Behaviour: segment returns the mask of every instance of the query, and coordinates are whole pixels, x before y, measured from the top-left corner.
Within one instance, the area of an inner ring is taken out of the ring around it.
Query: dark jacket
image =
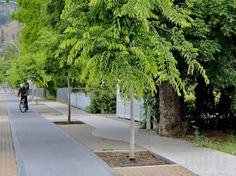
[[[18,97],[20,94],[22,98],[22,96],[27,96],[27,91],[25,87],[21,88],[20,88],[18,92]]]

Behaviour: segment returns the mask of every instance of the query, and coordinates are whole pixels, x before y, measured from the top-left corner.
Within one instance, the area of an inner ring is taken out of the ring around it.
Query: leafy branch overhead
[[[90,1],[80,0],[66,0],[65,8],[62,17],[70,23],[65,31],[65,35],[72,34],[78,38],[68,38],[63,41],[61,45],[62,48],[71,47],[68,57],[68,62],[72,63],[73,59],[78,64],[83,66],[82,75],[82,79],[88,80],[88,86],[92,86],[95,84],[99,84],[101,80],[105,80],[108,85],[115,86],[119,84],[122,92],[126,95],[130,94],[131,89],[134,89],[138,98],[142,95],[144,90],[148,87],[154,92],[157,84],[167,81],[174,87],[176,91],[180,94],[180,90],[184,90],[184,84],[181,78],[178,68],[178,63],[173,50],[180,52],[188,67],[189,73],[193,74],[195,69],[201,73],[208,83],[208,80],[204,69],[197,60],[197,51],[190,42],[186,41],[182,33],[185,28],[191,26],[192,19],[189,17],[190,12],[184,5],[178,6],[169,0],[132,0],[114,1],[94,0]],[[157,77],[157,82],[152,79]]]
[[[20,47],[21,55],[18,59],[10,62],[9,70],[5,72],[5,68],[0,68],[7,77],[9,83],[13,86],[24,80],[31,79],[37,82],[37,86],[45,86],[55,93],[56,88],[66,86],[66,80],[69,76],[73,87],[86,86],[100,89],[102,82],[108,90],[115,90],[119,86],[123,97],[129,98],[133,90],[136,98],[140,98],[147,92],[158,97],[159,104],[155,105],[159,108],[161,122],[159,126],[162,132],[175,131],[174,127],[181,127],[181,114],[184,100],[190,93],[193,98],[191,111],[197,111],[188,116],[193,118],[195,114],[201,121],[201,114],[219,111],[220,116],[226,117],[236,112],[236,62],[235,58],[236,24],[236,0],[230,0],[40,0],[17,0],[18,12],[11,17],[23,24],[18,41]],[[1,75],[0,80],[5,80]],[[176,96],[181,94],[186,96]]]

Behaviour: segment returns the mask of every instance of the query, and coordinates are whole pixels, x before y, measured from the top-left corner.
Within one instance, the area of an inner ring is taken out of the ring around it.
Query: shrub
[[[110,90],[105,88],[103,89],[97,89],[93,91],[91,100],[91,104],[89,108],[89,112],[96,113],[115,113],[116,111],[116,93],[115,95],[114,91],[110,91]]]

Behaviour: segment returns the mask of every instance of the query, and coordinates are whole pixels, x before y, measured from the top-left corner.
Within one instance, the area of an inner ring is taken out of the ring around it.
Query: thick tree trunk
[[[176,136],[181,134],[182,132],[182,124],[181,126],[182,118],[182,105],[180,97],[177,94],[172,86],[167,82],[164,82],[160,85],[159,90],[159,107],[160,113],[159,130],[159,134],[163,136]]]

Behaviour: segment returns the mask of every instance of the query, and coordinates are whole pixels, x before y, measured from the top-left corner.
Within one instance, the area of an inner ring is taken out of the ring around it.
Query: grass
[[[46,98],[46,99],[54,101],[56,101],[56,97],[51,95],[48,95]]]
[[[210,148],[214,149],[227,153],[231,154],[236,156],[236,136],[230,135],[224,135],[224,137],[223,139],[221,135],[220,138],[217,138],[217,136],[211,137],[213,136],[209,137],[201,136],[198,134],[196,135],[195,133],[195,142],[198,146]]]

